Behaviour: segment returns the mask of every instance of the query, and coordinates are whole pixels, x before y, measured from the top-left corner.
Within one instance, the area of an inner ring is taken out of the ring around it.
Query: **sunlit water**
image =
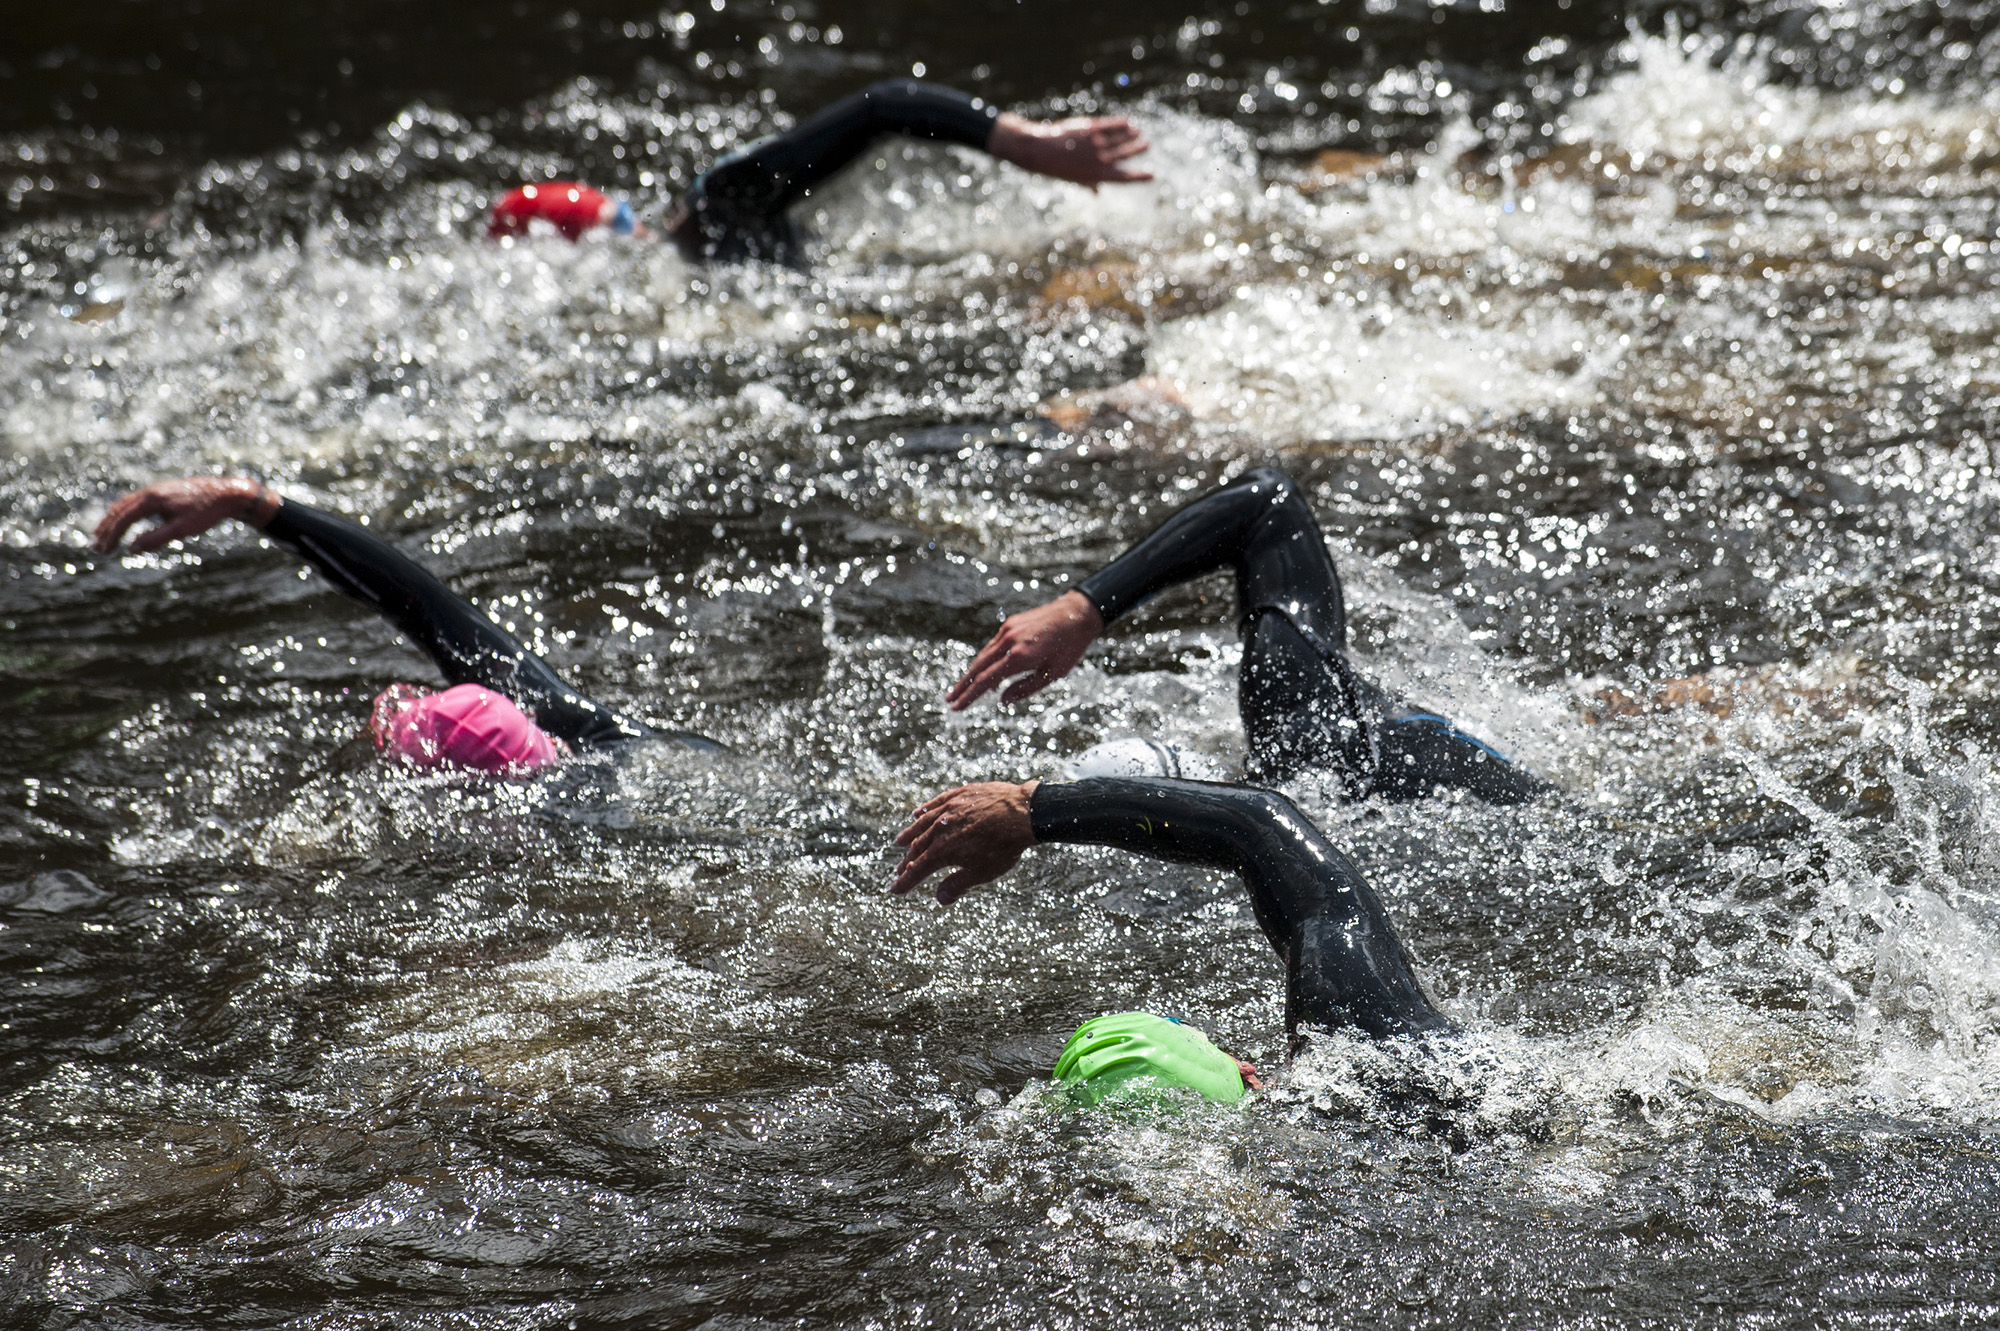
[[[1524,137],[1439,105],[1431,137],[1338,173],[1159,92],[1127,105],[1154,137],[1158,184],[1091,196],[952,151],[891,143],[819,201],[817,270],[693,269],[656,246],[476,241],[482,173],[540,169],[559,133],[602,132],[686,163],[771,125],[770,111],[583,86],[553,100],[513,142],[418,105],[360,150],[216,162],[158,217],[17,223],[0,292],[0,647],[8,693],[0,802],[0,1296],[18,1325],[554,1326],[1339,1324],[1980,1323],[2000,1316],[2000,897],[1994,426],[1997,104],[1975,93],[1782,83],[1754,50],[1670,30],[1603,48],[1585,92],[1537,87],[1550,131]],[[891,831],[919,799],[959,780],[1046,775],[1099,738],[1146,733],[1224,774],[1241,762],[1227,584],[1212,580],[1137,613],[1069,681],[1018,710],[946,714],[939,695],[1001,616],[1060,590],[1202,488],[1274,460],[1308,484],[1350,586],[1358,663],[1557,780],[1558,798],[1504,812],[1461,799],[1350,807],[1309,782],[1293,790],[1376,883],[1463,1033],[1424,1047],[1330,1039],[1283,1066],[1281,975],[1232,880],[1093,851],[1047,851],[952,909],[884,896]],[[94,557],[83,535],[113,492],[160,475],[248,469],[397,538],[602,698],[734,747],[720,764],[647,752],[506,786],[385,771],[355,737],[375,689],[429,668],[385,626],[237,529],[151,557]],[[1272,1089],[1242,1108],[1076,1113],[1041,1080],[1068,1032],[1088,1015],[1136,1006],[1184,1015],[1266,1069]],[[329,200],[328,179],[362,181],[363,207]],[[1068,427],[994,432],[1046,408]]]

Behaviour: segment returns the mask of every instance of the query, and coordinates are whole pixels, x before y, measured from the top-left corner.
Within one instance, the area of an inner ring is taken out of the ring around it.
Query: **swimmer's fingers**
[[[1067,672],[1068,667],[1057,669],[1044,665],[1026,672],[1002,693],[1000,700],[1003,705],[1010,705],[1032,696],[1055,682]]]
[[[940,867],[930,863],[923,857],[906,857],[899,864],[890,885],[890,892],[900,895],[906,893],[918,885]]]
[[[921,856],[933,842],[940,829],[940,824],[948,821],[943,808],[927,811],[920,811],[911,824],[898,835],[895,844],[904,849],[906,859]]]
[[[941,854],[948,856],[956,855],[965,847],[977,848],[984,840],[976,808],[962,809],[955,802],[942,806],[918,819],[897,841],[905,848],[905,863],[933,862],[933,870],[947,862],[936,858]],[[950,860],[960,864],[964,860]]]
[[[939,904],[950,905],[975,887],[995,881],[1014,867],[1021,857],[1021,850],[979,845],[961,845],[954,839],[930,848],[925,853],[906,858],[899,866],[890,888],[893,894],[906,894],[943,869],[957,867],[939,885],[935,894]]]
[[[175,540],[196,536],[210,529],[229,514],[225,512],[214,512],[205,508],[172,516],[158,526],[134,538],[132,548],[135,553],[146,553],[160,548]]]
[[[896,845],[907,846],[934,821],[940,811],[949,805],[964,787],[959,787],[934,797],[913,811],[910,824],[896,838]]]
[[[995,881],[1009,871],[1018,863],[1020,856],[1017,852],[1003,862],[993,861],[982,865],[963,868],[947,876],[936,889],[936,900],[942,905],[950,905],[976,887]]]
[[[1010,642],[996,655],[989,658],[983,666],[977,664],[961,678],[947,698],[949,704],[955,710],[962,710],[997,686],[1009,676],[1020,672],[1025,666],[1016,663],[1018,649]]]
[[[1151,147],[1142,132],[1128,121],[1120,120],[1093,130],[1092,140],[1099,159],[1108,162],[1121,161],[1148,151]]]
[[[1125,117],[1095,119],[1085,122],[1085,142],[1087,162],[1080,174],[1083,183],[1132,183],[1154,179],[1152,172],[1121,166],[1122,162],[1148,151],[1150,146],[1140,129]]]
[[[897,840],[907,849],[890,885],[893,893],[906,893],[940,870],[951,867],[960,870],[940,889],[939,900],[947,904],[981,882],[991,881],[1011,869],[1034,839],[1029,804],[1036,783],[989,782],[962,787],[926,804]]]
[[[1072,591],[1039,607],[1010,616],[947,695],[948,704],[959,711],[1009,677],[1026,675],[1003,695],[1003,702],[1012,703],[1039,691],[1071,671],[1103,629],[1103,619],[1093,603],[1080,592]]]
[[[168,542],[197,535],[230,518],[240,518],[260,527],[271,519],[280,501],[276,495],[258,482],[244,478],[202,476],[157,482],[117,499],[94,531],[94,544],[101,553],[109,553],[134,523],[150,517],[162,518],[162,525],[133,539],[132,550],[142,553],[160,548]]]
[[[956,709],[974,700],[990,686],[968,693],[977,677],[1008,651],[1009,636],[1004,626],[980,650],[963,673],[947,692],[945,700]]]
[[[126,531],[137,522],[149,517],[157,516],[165,510],[165,499],[152,486],[142,490],[127,493],[115,501],[97,525],[93,534],[93,546],[100,553],[109,553],[116,549]]]
[[[942,869],[965,862],[957,856],[953,840],[926,843],[923,847],[912,848],[898,865],[890,886],[891,893],[905,894]]]
[[[1009,113],[1001,116],[986,147],[991,154],[1035,172],[1095,188],[1100,183],[1145,178],[1119,165],[1124,158],[1144,149],[1142,134],[1127,120],[1121,117],[1071,119],[1054,123],[1031,122]]]

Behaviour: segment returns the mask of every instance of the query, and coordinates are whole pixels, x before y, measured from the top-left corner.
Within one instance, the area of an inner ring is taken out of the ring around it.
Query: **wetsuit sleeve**
[[[1231,870],[1245,881],[1259,925],[1288,965],[1287,1023],[1294,1029],[1302,1022],[1332,1027],[1354,1027],[1378,1035],[1446,1028],[1447,1022],[1426,997],[1382,904],[1352,863],[1288,800],[1276,793],[1240,786],[1161,779],[1096,778],[1070,783],[1041,783],[1030,800],[1030,821],[1037,841],[1106,845],[1159,859]]]
[[[1264,608],[1279,610],[1328,650],[1345,649],[1344,601],[1336,571],[1315,518],[1291,477],[1276,469],[1258,469],[1184,507],[1129,550],[1078,586],[1108,624],[1163,590],[1214,571],[1231,568],[1236,574],[1240,612],[1245,618]]]
[[[476,683],[506,695],[531,714],[544,732],[578,749],[600,748],[652,734],[646,726],[583,697],[520,641],[387,542],[354,523],[286,498],[262,534],[297,554],[344,594],[373,608],[432,659],[449,684]]]
[[[727,184],[732,197],[761,194],[766,208],[781,210],[850,163],[882,136],[895,133],[985,148],[999,112],[964,92],[911,80],[882,81],[833,103],[786,132],[764,140],[716,165],[704,178],[711,195]]]
[[[784,218],[785,210],[862,154],[881,136],[898,133],[985,149],[999,112],[979,99],[953,89],[904,79],[882,81],[833,103],[786,132],[768,137],[720,160],[693,183],[687,198],[688,214],[675,236],[691,253],[708,258],[754,257],[794,259],[798,241]]]

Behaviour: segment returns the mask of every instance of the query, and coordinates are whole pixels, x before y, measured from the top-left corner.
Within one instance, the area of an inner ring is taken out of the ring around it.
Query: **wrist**
[[[1105,626],[1105,619],[1096,603],[1080,589],[1073,589],[1058,599],[1058,603],[1067,605],[1068,612],[1074,620],[1089,627],[1093,639],[1102,633]]]
[[[1023,147],[1032,137],[1033,122],[1012,112],[1003,112],[995,118],[984,149],[991,156],[1018,164]]]
[[[260,529],[266,527],[276,516],[282,504],[282,498],[271,488],[256,480],[248,480],[246,484],[243,509],[239,516],[246,524]]]

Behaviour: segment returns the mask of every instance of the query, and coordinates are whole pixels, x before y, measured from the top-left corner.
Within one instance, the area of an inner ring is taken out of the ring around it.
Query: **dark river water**
[[[0,58],[0,1324],[29,1328],[1523,1326],[1959,1326],[2000,1322],[2000,462],[1999,22],[1990,3],[1659,5],[1461,0],[1267,4],[539,3],[89,3],[11,15]],[[1290,790],[1376,883],[1462,1033],[1424,1048],[1331,1038],[1284,1065],[1281,974],[1232,879],[1089,850],[1047,850],[953,908],[884,894],[899,819],[946,784],[1045,775],[1104,737],[1152,735],[1220,774],[1242,762],[1228,585],[1196,583],[1121,622],[1072,678],[1018,709],[946,714],[940,694],[1003,615],[1051,596],[1209,484],[1275,462],[1304,482],[1349,582],[1359,666],[1515,753],[1562,788],[1535,806],[1349,804],[1309,781]],[[114,493],[158,476],[249,471],[398,540],[602,698],[737,750],[714,764],[645,752],[508,785],[387,770],[357,737],[374,691],[431,669],[385,625],[237,526],[151,556],[93,556],[84,535]],[[654,209],[708,160],[874,78],[917,70],[1031,112],[1116,108],[1146,126],[1157,183],[1090,195],[955,149],[888,141],[814,203],[815,269],[692,268],[658,245],[478,240],[482,209],[509,182],[577,173]],[[1184,1014],[1271,1074],[1246,1106],[1082,1113],[1048,1093],[1047,1068],[1078,1021],[1128,1007]]]

